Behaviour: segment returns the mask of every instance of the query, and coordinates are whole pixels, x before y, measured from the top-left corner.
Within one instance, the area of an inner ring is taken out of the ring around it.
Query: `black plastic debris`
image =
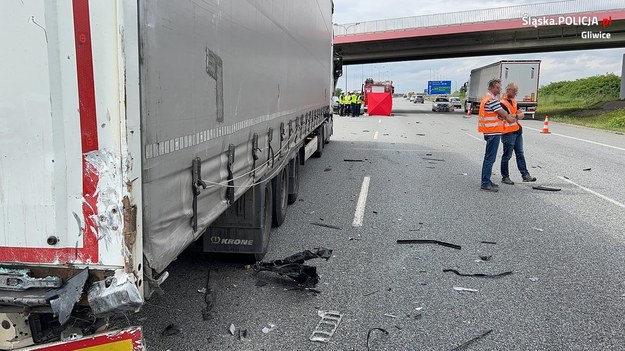
[[[161,333],[162,336],[170,336],[179,334],[181,331],[181,330],[177,325],[172,323],[172,324],[167,325],[167,326]]]
[[[408,239],[404,240],[397,240],[397,244],[434,244],[460,250],[462,246],[458,245],[449,243],[436,240],[418,239]]]
[[[318,226],[325,227],[338,230],[342,230],[342,227],[340,227],[328,224],[315,222],[311,222],[310,224]]]
[[[371,335],[373,331],[380,331],[384,333],[384,335],[388,335],[390,333],[386,330],[381,328],[379,328],[375,327],[377,328],[371,328],[368,330],[366,342],[366,346],[368,351],[370,350],[370,341]]]
[[[420,136],[425,136],[425,134],[423,133],[418,133],[415,135]]]
[[[328,167],[324,169],[324,172],[328,172],[332,170],[332,168],[330,167]]]
[[[591,171],[591,168],[586,168],[584,169],[582,170],[584,171]]]
[[[360,159],[345,159],[342,161],[347,162],[364,162],[364,160]]]
[[[509,271],[491,275],[492,274],[481,274],[483,273],[469,274],[461,273],[458,271],[454,269],[443,269],[443,272],[451,272],[459,276],[468,277],[472,277],[489,278],[493,279],[507,276],[513,274],[513,272]]]
[[[321,294],[321,291],[317,289],[304,287],[305,286],[298,286],[300,287],[295,287],[287,289],[284,290],[287,291],[295,291],[293,290],[302,291],[307,291],[312,292],[317,294]]]
[[[307,287],[314,287],[318,283],[319,277],[316,270],[316,267],[303,264],[305,261],[316,258],[322,258],[328,261],[332,254],[332,250],[324,248],[319,248],[314,251],[306,250],[280,260],[275,260],[268,262],[257,262],[253,268],[256,273],[263,271],[273,272],[282,275],[284,275]]]
[[[376,290],[363,294],[363,297],[366,297],[374,294],[378,292],[379,292],[379,290]]]
[[[421,158],[424,160],[431,161],[443,162],[445,161],[444,159],[432,158],[426,157]]]
[[[555,192],[557,191],[561,191],[561,189],[560,188],[556,188],[544,186],[535,186],[532,188],[536,190],[549,191]]]
[[[450,350],[451,351],[458,351],[467,349],[470,346],[476,342],[490,334],[493,330],[488,330],[486,331],[480,335],[460,345]]]
[[[490,261],[492,259],[492,255],[487,255],[489,256],[483,255],[481,255],[479,256],[480,260],[485,261]]]
[[[491,241],[481,241],[481,243],[486,244],[496,245],[498,243]]]
[[[247,329],[239,330],[241,329],[237,330],[238,338],[241,341],[245,341],[247,337],[248,333],[247,334]]]

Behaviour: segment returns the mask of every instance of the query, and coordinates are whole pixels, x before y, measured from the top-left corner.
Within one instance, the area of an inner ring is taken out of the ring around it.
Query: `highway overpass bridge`
[[[334,25],[334,51],[341,54],[345,65],[385,62],[506,54],[511,54],[625,47],[625,0],[569,0],[563,1],[447,13]]]

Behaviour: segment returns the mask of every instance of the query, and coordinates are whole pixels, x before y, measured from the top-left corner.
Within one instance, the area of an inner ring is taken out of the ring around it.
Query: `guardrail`
[[[625,10],[625,0],[567,0],[565,1],[550,2],[485,9],[426,15],[380,20],[342,24],[333,24],[335,36],[410,29],[488,22],[503,20],[520,19],[526,15],[534,17],[561,15],[573,15],[577,13],[589,13],[608,10]]]

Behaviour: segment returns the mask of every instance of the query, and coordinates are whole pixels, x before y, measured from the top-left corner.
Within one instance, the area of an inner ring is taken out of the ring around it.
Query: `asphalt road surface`
[[[325,247],[334,250],[331,259],[309,261],[320,272],[319,293],[287,289],[297,286],[290,279],[263,272],[256,276],[241,263],[204,254],[193,246],[168,268],[170,276],[163,286],[166,295],[154,297],[129,323],[142,325],[149,350],[367,350],[367,333],[372,327],[387,330],[371,332],[370,350],[451,350],[491,330],[488,334],[462,349],[473,350],[625,350],[625,174],[625,136],[596,130],[551,123],[552,134],[541,134],[542,120],[523,122],[526,158],[531,174],[539,179],[535,184],[522,183],[514,158],[510,163],[513,186],[501,184],[498,194],[479,191],[484,142],[476,130],[477,116],[466,118],[462,112],[432,113],[430,103],[416,105],[396,98],[393,117],[335,117],[335,134],[320,159],[310,159],[303,169],[299,200],[289,207],[285,224],[274,229],[266,260],[282,258],[306,249]],[[327,344],[308,341],[319,320],[318,310],[334,310],[343,314],[339,328]],[[205,286],[208,269],[216,288],[216,305],[212,319],[203,321],[204,296],[197,291]],[[396,244],[397,239],[433,239],[460,245],[460,250],[442,246]],[[498,278],[462,277],[443,269],[454,269],[461,273],[512,274]],[[161,332],[172,322],[182,330],[178,335],[162,336]],[[241,340],[228,331],[232,323],[239,330],[247,330],[247,339]],[[532,184],[561,188],[559,192],[534,191]],[[499,184],[500,149],[492,180]],[[321,222],[342,228],[337,229],[315,226],[310,222]],[[456,291],[454,287],[470,288],[478,291]],[[481,261],[479,256],[493,256],[487,261]],[[269,284],[256,287],[258,279]],[[344,162],[347,158],[364,162]]]

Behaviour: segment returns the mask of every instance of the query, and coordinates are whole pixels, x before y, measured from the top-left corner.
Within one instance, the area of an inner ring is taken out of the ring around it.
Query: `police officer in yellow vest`
[[[478,120],[478,132],[483,133],[486,141],[486,148],[482,167],[481,184],[481,189],[485,191],[498,192],[498,186],[491,181],[492,168],[495,162],[498,148],[504,127],[503,124],[505,119],[509,123],[515,123],[518,117],[518,114],[511,114],[505,111],[496,97],[499,95],[501,88],[501,81],[498,79],[491,79],[488,84],[488,92],[482,99],[480,104]]]
[[[515,185],[509,176],[509,169],[508,165],[514,151],[515,154],[517,166],[522,176],[523,182],[533,182],[537,179],[529,174],[524,156],[522,132],[522,126],[517,122],[524,117],[522,111],[518,114],[518,118],[515,122],[509,123],[503,120],[503,128],[501,140],[503,144],[503,153],[501,163],[501,167],[502,183],[510,185]],[[519,112],[515,98],[518,92],[518,88],[517,84],[512,82],[507,85],[505,93],[500,101],[503,109],[512,114]]]
[[[341,116],[349,116],[351,112],[351,97],[349,92],[347,92],[344,97],[343,104],[343,114],[342,112]]]
[[[357,107],[359,107],[358,100],[358,95],[357,93],[353,93],[350,97],[351,107],[351,115],[352,117],[356,117],[358,113],[357,111]]]
[[[338,111],[340,116],[343,116],[344,105],[345,99],[345,93],[341,93],[339,97],[339,111]]]

